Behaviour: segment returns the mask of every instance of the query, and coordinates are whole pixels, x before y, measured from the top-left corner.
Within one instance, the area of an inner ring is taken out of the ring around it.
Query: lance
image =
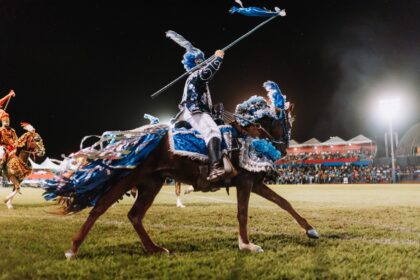
[[[215,58],[215,55],[212,55],[212,56],[190,70],[186,72],[165,86],[151,95],[150,97],[153,98],[157,97],[159,95],[167,89],[186,76],[190,74]],[[265,25],[279,16],[280,16],[280,12],[276,15],[271,17],[258,25],[225,47],[220,50],[225,51],[226,51],[235,45],[239,42],[253,33],[260,28]]]
[[[9,104],[11,97],[14,97],[15,96],[15,92],[12,90],[11,90],[8,95],[7,95],[1,99],[0,100],[0,106],[2,106],[2,105],[6,100],[6,102],[5,106],[3,110],[6,111],[7,108]]]

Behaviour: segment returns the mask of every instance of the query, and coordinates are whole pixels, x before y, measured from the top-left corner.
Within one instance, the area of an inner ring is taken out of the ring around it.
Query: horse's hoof
[[[258,253],[260,253],[264,252],[264,251],[261,246],[259,246],[255,244],[251,243],[246,244],[242,242],[242,240],[239,236],[238,241],[239,249],[242,250]]]
[[[70,249],[69,250],[65,252],[65,256],[68,261],[75,257],[76,254]]]
[[[314,239],[318,239],[319,237],[319,236],[318,232],[314,229],[311,229],[306,232],[306,233],[309,238]]]
[[[253,252],[258,253],[263,253],[264,251],[261,246],[260,246],[253,244],[251,244],[255,246],[253,250]]]
[[[11,200],[7,200],[6,203],[5,201],[7,209],[13,209],[13,206],[11,202],[9,201]]]
[[[252,243],[248,243],[250,244],[241,244],[239,247],[240,250],[243,251],[248,251],[256,253],[263,253],[264,251],[261,246],[256,245]]]

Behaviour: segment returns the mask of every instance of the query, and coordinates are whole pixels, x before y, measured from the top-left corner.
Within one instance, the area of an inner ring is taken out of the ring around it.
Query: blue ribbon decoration
[[[273,11],[257,7],[253,7],[241,8],[234,6],[228,11],[232,14],[237,13],[245,16],[262,17],[272,17],[280,15],[284,16],[283,15],[282,11],[280,11],[277,7],[278,11]]]

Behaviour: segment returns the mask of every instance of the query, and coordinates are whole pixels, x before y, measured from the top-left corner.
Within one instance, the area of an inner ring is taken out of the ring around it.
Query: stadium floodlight
[[[401,103],[399,98],[389,98],[391,99],[386,99],[380,100],[379,104],[379,108],[383,119],[388,121],[389,129],[390,140],[391,154],[392,176],[392,182],[396,184],[395,163],[394,147],[393,134],[393,121],[398,117],[400,109],[400,103]]]
[[[379,101],[379,107],[381,115],[384,120],[390,121],[395,120],[398,116],[400,112],[400,106],[401,102],[399,98],[391,98],[389,99],[383,99]]]

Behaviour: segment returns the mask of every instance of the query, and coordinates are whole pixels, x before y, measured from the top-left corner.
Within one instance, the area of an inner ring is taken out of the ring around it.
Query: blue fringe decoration
[[[144,162],[145,160],[157,146],[161,140],[168,132],[168,128],[162,126],[150,133],[137,136],[115,140],[110,140],[109,144],[100,153],[97,158],[91,159],[87,159],[87,163],[72,175],[68,178],[61,176],[57,176],[53,179],[47,181],[43,188],[45,189],[44,198],[51,201],[59,196],[73,199],[72,201],[70,212],[76,212],[88,207],[94,206],[100,197],[109,190],[111,181],[126,176],[135,168]],[[102,153],[107,155],[101,159]],[[83,154],[83,150],[79,152]]]
[[[274,162],[280,159],[281,157],[281,153],[274,147],[272,143],[264,139],[254,139],[251,144],[251,148],[256,152],[256,157],[264,159],[268,159]]]

